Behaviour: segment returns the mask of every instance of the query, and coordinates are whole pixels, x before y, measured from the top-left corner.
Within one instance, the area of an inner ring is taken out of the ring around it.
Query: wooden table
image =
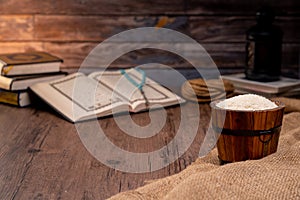
[[[86,149],[79,138],[75,125],[65,120],[58,114],[45,104],[24,108],[18,108],[0,104],[0,176],[0,199],[104,199],[120,192],[136,188],[145,184],[145,180],[155,179],[165,177],[179,172],[184,169],[198,157],[199,149],[210,119],[210,109],[208,104],[203,104],[199,106],[201,117],[198,132],[194,141],[186,153],[168,166],[157,171],[146,173],[127,173],[115,170],[106,166],[93,157]],[[103,130],[107,132],[110,139],[117,145],[128,150],[139,152],[149,151],[164,145],[170,141],[176,133],[176,125],[179,121],[180,107],[172,107],[167,109],[168,117],[164,130],[169,130],[157,134],[149,139],[133,139],[123,134],[114,121],[113,117],[109,117],[98,120]],[[146,125],[149,123],[149,116],[147,112],[132,114],[132,118],[137,124]],[[183,106],[189,106],[189,103]]]

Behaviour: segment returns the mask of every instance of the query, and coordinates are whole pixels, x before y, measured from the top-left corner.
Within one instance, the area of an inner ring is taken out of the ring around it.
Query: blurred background
[[[61,1],[47,0],[2,0],[0,10],[0,53],[10,53],[36,50],[49,52],[60,57],[64,60],[63,69],[77,69],[91,50],[102,41],[113,35],[126,30],[139,27],[150,27],[155,26],[169,28],[186,34],[202,44],[211,56],[221,71],[230,72],[243,72],[245,64],[245,44],[246,30],[256,23],[255,18],[256,10],[265,5],[271,6],[275,11],[277,15],[275,22],[283,31],[282,73],[291,77],[299,77],[300,37],[300,1],[292,0],[281,1],[277,0],[253,0],[249,1],[231,0],[175,0],[171,1],[155,0],[66,0]],[[159,62],[177,68],[187,69],[192,67],[182,59],[167,52],[148,49],[131,52],[123,56],[110,66],[116,68],[133,66],[150,62]]]

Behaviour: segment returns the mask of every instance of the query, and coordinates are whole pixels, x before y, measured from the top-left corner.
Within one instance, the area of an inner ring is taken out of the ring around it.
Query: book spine
[[[3,75],[5,74],[3,74],[4,72],[3,71],[6,65],[6,63],[1,60],[0,61],[0,74]]]
[[[2,70],[2,75],[6,76],[6,74],[7,76],[12,69],[13,69],[13,65],[7,65],[3,67]]]
[[[16,92],[17,93],[6,91],[1,90],[0,93],[0,102],[2,103],[6,103],[11,105],[20,106],[20,100],[19,102],[20,98],[20,94]]]
[[[12,78],[8,78],[3,76],[0,76],[0,88],[3,89],[7,90],[11,90],[12,88],[13,79]]]

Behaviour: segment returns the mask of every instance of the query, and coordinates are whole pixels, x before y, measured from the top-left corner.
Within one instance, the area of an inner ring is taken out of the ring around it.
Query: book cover
[[[63,60],[55,56],[45,52],[28,52],[26,53],[20,53],[4,54],[0,55],[0,67],[1,75],[8,76],[19,75],[44,73],[55,72],[59,71],[60,65]]]
[[[23,53],[19,53],[5,54],[1,54],[0,56],[0,60],[7,65],[11,65],[28,64],[38,63],[51,62],[62,62],[62,59],[59,58],[55,56],[45,52],[27,52]]]

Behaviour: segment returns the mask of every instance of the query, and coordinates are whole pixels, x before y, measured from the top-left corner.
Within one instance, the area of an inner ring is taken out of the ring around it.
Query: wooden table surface
[[[157,171],[145,173],[129,173],[118,171],[106,166],[92,156],[86,149],[79,138],[75,125],[67,121],[45,104],[24,108],[18,108],[2,104],[0,105],[0,199],[104,199],[120,192],[136,188],[145,184],[145,181],[165,177],[179,172],[184,169],[198,157],[199,149],[209,123],[210,117],[210,108],[208,104],[200,104],[199,109],[201,114],[198,132],[192,144],[186,152],[178,159],[166,167]],[[110,139],[115,144],[129,151],[142,152],[152,151],[166,144],[173,138],[176,133],[176,128],[180,120],[180,107],[176,106],[167,109],[167,121],[165,125],[164,130],[149,139],[140,139],[129,137],[119,129],[113,117],[102,118],[97,120]],[[130,115],[137,124],[146,125],[149,123],[149,116],[147,112]],[[188,103],[183,106],[188,106],[192,103]]]

